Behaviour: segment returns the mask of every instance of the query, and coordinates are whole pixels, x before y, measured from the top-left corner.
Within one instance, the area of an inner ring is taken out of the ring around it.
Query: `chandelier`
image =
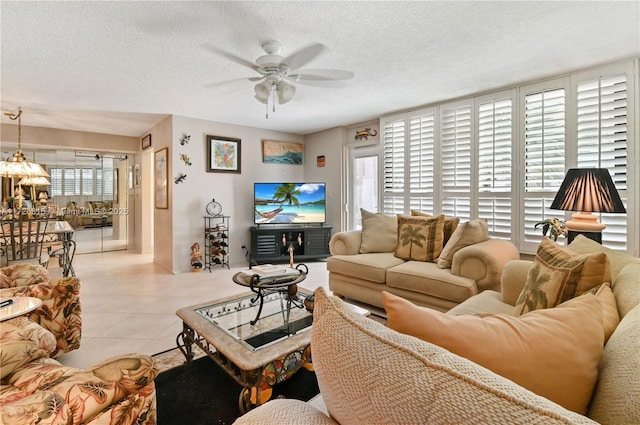
[[[18,120],[18,148],[11,158],[0,162],[0,177],[14,178],[28,178],[39,177],[50,178],[49,174],[37,163],[29,162],[21,150],[21,119],[22,111],[19,106],[17,113],[4,113],[12,120]]]

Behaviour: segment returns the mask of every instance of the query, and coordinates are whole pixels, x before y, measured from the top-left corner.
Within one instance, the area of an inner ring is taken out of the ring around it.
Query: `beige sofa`
[[[591,309],[599,319],[596,323],[600,328],[599,361],[596,365],[595,385],[584,415],[567,409],[469,360],[428,342],[393,330],[377,322],[353,313],[337,298],[327,296],[322,289],[317,290],[312,333],[313,361],[324,402],[307,403],[295,400],[273,400],[238,419],[236,425],[275,423],[300,424],[479,424],[594,424],[627,425],[640,424],[640,258],[614,252],[579,235],[569,247],[577,253],[605,252],[610,264],[612,283],[611,287],[620,321],[605,344],[604,310],[590,293],[570,299],[572,303],[596,303],[598,310]],[[526,261],[514,261],[508,265],[502,278],[502,293],[487,290],[473,297],[441,317],[453,317],[457,313],[508,313],[491,318],[507,317],[514,312],[514,304],[534,263]],[[570,372],[583,361],[582,352],[563,354],[570,357],[565,367]],[[563,310],[562,305],[556,308],[542,309],[544,315]],[[553,348],[556,344],[547,339],[538,343]],[[504,359],[504,352],[495,352],[495,359]],[[566,327],[561,320],[553,329]],[[491,351],[492,346],[488,342],[482,349]],[[481,317],[464,314],[460,319]],[[570,321],[565,321],[571,325],[581,325]],[[594,327],[585,326],[588,333]]]
[[[504,265],[509,261],[520,258],[517,248],[510,241],[491,239],[470,245],[458,250],[455,254],[450,268],[440,268],[435,262],[415,261],[406,261],[395,256],[392,249],[386,252],[361,253],[362,232],[358,230],[334,234],[330,241],[330,251],[332,255],[327,261],[327,268],[329,272],[329,288],[337,295],[382,308],[381,291],[387,291],[421,305],[433,308],[440,311],[447,311],[472,296],[486,290],[498,290]]]

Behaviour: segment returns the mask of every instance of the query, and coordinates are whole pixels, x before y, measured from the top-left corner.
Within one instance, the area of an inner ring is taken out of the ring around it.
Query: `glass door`
[[[378,175],[379,149],[377,145],[370,145],[366,146],[348,147],[348,152],[349,159],[347,173],[347,230],[356,230],[361,229],[361,218],[360,207],[372,212],[377,212],[379,205]]]

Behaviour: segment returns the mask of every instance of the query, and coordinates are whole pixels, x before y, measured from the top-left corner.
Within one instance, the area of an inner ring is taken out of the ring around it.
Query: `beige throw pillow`
[[[440,254],[443,244],[443,234],[444,216],[440,215],[432,218],[423,217],[398,215],[397,244],[394,254],[397,257],[406,260],[411,260],[429,262],[434,262]]]
[[[506,315],[491,315],[480,317],[473,315],[452,316],[427,308],[417,306],[404,299],[383,291],[382,299],[387,315],[388,326],[396,331],[411,335],[439,346],[468,359],[568,409],[581,414],[586,412],[598,375],[598,364],[602,355],[604,342],[602,308],[600,303],[592,293],[571,300],[553,309],[540,310],[521,317]]]
[[[397,218],[394,216],[390,216],[379,213],[374,213],[361,209],[362,227],[362,240],[360,248],[360,253],[393,252],[397,243]]]
[[[453,233],[458,226],[460,221],[458,217],[447,217],[445,214],[444,219],[444,234],[443,247],[447,243]],[[413,216],[434,217],[433,215],[415,210],[411,210],[411,215]]]
[[[514,312],[516,316],[538,309],[551,308],[567,300],[583,293],[605,282],[611,282],[611,276],[608,257],[603,252],[578,255],[569,249],[561,247],[548,238],[543,238],[539,247],[532,266],[528,273],[526,283],[516,302]]]
[[[489,240],[488,226],[485,220],[481,219],[475,219],[464,223],[457,227],[444,247],[437,261],[438,268],[451,268],[453,257],[458,251],[464,247]]]

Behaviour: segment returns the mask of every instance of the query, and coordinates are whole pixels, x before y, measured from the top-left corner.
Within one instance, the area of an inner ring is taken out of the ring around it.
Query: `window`
[[[94,176],[93,178],[94,169],[90,168],[82,168],[82,195],[94,195]]]
[[[88,167],[78,168],[68,168],[50,168],[49,173],[51,177],[51,196],[102,195],[107,199],[111,199],[113,195],[113,169],[92,168]]]
[[[634,122],[630,118],[635,98],[631,81],[637,80],[637,60],[576,73],[565,77],[409,112],[381,118],[382,152],[384,162],[382,203],[386,214],[407,214],[411,208],[454,216],[464,221],[478,217],[486,219],[492,236],[511,240],[525,253],[534,253],[542,237],[541,230],[533,228],[537,222],[553,217],[565,220],[571,213],[548,209],[570,167],[601,167],[609,170],[627,210],[627,214],[601,214],[601,221],[608,226],[603,234],[603,244],[614,249],[637,253],[640,248],[640,231],[634,223],[638,222],[638,202],[632,194],[637,192],[637,165],[630,160],[635,154],[633,145],[628,143],[628,133],[633,134]]]

